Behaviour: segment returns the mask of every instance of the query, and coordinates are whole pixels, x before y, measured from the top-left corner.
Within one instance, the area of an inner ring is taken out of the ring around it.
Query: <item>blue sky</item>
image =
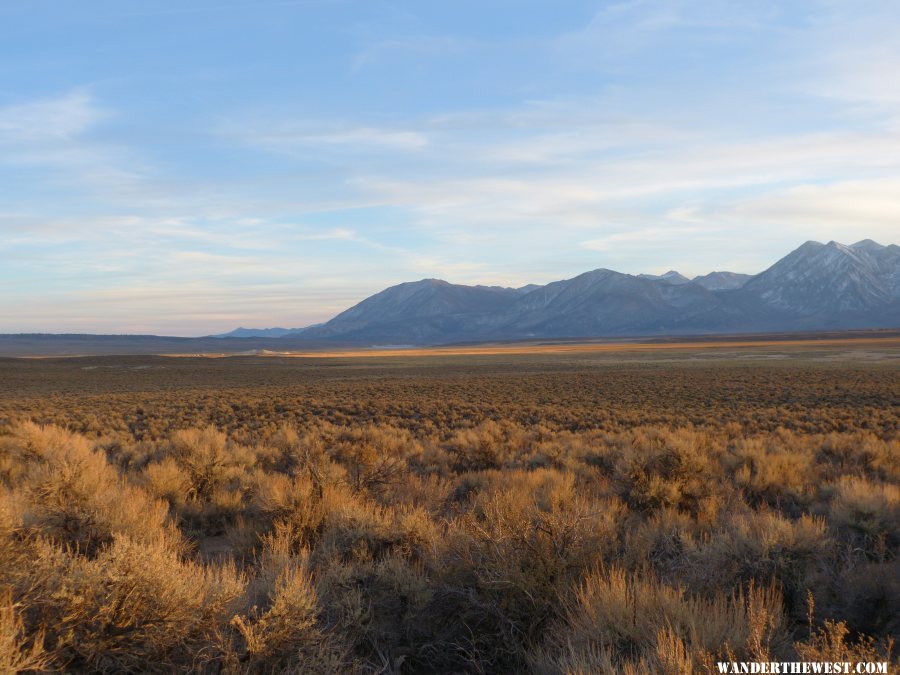
[[[387,285],[431,276],[459,283],[518,285],[561,279],[602,266],[633,273],[676,269],[691,276],[717,269],[756,273],[807,239],[900,241],[900,2],[763,2],[695,0],[619,2],[260,0],[3,0],[0,11],[0,332],[147,332],[194,336],[244,326],[300,326],[323,320]]]

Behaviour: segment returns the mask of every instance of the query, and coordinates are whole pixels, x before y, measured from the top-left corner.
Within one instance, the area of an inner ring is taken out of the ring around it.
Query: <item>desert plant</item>
[[[7,673],[17,673],[31,671],[41,671],[51,665],[50,655],[44,652],[44,632],[39,630],[27,637],[24,624],[19,614],[20,607],[13,603],[11,593],[7,591],[0,594],[0,672]]]
[[[587,577],[566,606],[565,616],[548,636],[544,647],[532,656],[537,669],[546,672],[569,672],[570,665],[585,672],[610,672],[610,665],[617,667],[657,664],[669,672],[685,664],[709,663],[715,655],[736,654],[747,660],[767,661],[786,645],[787,633],[779,594],[775,588],[751,585],[729,597],[719,596],[708,599],[686,595],[682,589],[662,584],[651,575],[629,574],[619,568],[599,569]]]

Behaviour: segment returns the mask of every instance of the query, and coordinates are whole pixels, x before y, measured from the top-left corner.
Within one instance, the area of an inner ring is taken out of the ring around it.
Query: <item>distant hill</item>
[[[336,338],[366,342],[397,342],[418,344],[458,339],[463,339],[489,325],[493,318],[507,309],[517,298],[529,292],[511,288],[457,285],[435,279],[426,279],[422,281],[403,283],[376,294],[343,312],[328,322],[305,332],[305,337],[323,339]]]
[[[642,274],[636,275],[640,278],[658,281],[663,281],[675,285],[685,284],[692,281],[675,270],[671,270],[661,275]]]
[[[705,275],[696,277],[691,281],[702,286],[708,290],[716,291],[719,290],[733,290],[742,287],[753,275],[722,271],[715,271]]]
[[[299,328],[285,328],[277,327],[260,329],[239,327],[227,333],[212,335],[207,337],[216,338],[254,338],[258,337],[267,338],[277,338],[294,335],[298,335],[305,331],[309,327]]]
[[[340,340],[323,343],[311,340],[299,340],[289,335],[279,338],[231,338],[201,337],[197,338],[148,335],[41,334],[0,334],[0,356],[68,356],[109,354],[122,355],[163,354],[207,354],[211,353],[252,354],[316,349],[340,344]]]

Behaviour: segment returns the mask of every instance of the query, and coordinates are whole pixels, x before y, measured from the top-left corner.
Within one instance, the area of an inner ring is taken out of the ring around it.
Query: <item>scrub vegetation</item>
[[[900,368],[893,362],[715,359],[581,359],[573,355],[534,358],[505,356],[351,360],[102,358],[0,362],[0,671],[269,673],[670,673],[715,672],[716,660],[895,660],[892,641],[900,629]]]

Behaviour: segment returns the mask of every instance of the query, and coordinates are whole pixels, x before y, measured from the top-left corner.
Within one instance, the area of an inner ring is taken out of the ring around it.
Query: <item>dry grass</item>
[[[563,673],[635,670],[678,672],[695,672],[702,668],[712,671],[716,659],[736,658],[742,660],[769,661],[773,655],[782,653],[787,640],[780,593],[772,586],[762,588],[749,584],[746,592],[739,590],[729,597],[717,595],[709,599],[686,595],[683,589],[661,584],[650,574],[628,574],[618,567],[590,573],[570,598],[559,626],[552,633],[552,641],[534,656],[533,664],[538,671]]]
[[[607,410],[597,408],[580,369],[546,375],[438,373],[323,380],[292,398],[266,390],[149,393],[139,415],[122,396],[109,394],[94,409],[100,435],[29,421],[27,399],[0,429],[0,671],[275,673],[286,672],[403,672],[678,673],[709,671],[716,660],[884,660],[900,627],[900,441],[897,437],[896,372],[861,379],[856,396],[835,401],[815,371],[793,386],[791,407],[770,407],[775,371],[725,370],[717,382],[673,369],[608,372],[621,398]],[[82,408],[63,399],[44,402],[46,416],[76,420]],[[735,420],[730,400],[748,401],[751,419]],[[120,428],[115,421],[138,417],[158,421]],[[172,426],[163,422],[165,410],[184,415]],[[668,407],[682,391],[686,405],[680,412]],[[708,401],[705,419],[691,401]],[[553,396],[545,407],[528,402]]]

